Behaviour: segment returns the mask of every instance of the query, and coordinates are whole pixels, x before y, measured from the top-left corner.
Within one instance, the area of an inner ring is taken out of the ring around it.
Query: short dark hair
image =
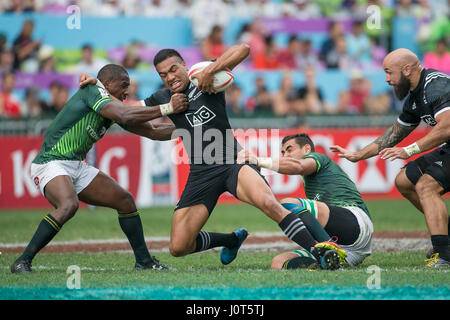
[[[162,49],[156,54],[153,60],[153,63],[155,67],[160,63],[168,58],[175,56],[179,58],[181,61],[185,61],[184,60],[180,54],[179,52],[174,49]]]
[[[129,77],[128,73],[125,68],[119,65],[115,64],[108,64],[104,66],[103,66],[98,73],[97,77],[102,83],[120,78],[124,76]]]
[[[296,133],[298,134],[294,134],[286,136],[282,139],[282,145],[283,145],[288,141],[292,139],[295,139],[295,142],[301,147],[308,144],[309,145],[310,145],[312,153],[313,152],[315,152],[315,146],[313,142],[309,136],[305,133]]]

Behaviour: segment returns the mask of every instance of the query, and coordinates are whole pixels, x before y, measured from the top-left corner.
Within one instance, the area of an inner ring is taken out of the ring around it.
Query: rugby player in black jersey
[[[450,264],[449,241],[448,237],[449,219],[445,203],[441,196],[450,190],[450,111],[450,76],[436,70],[424,68],[415,54],[409,50],[402,48],[389,53],[383,61],[383,68],[386,74],[386,82],[393,87],[396,95],[400,100],[406,98],[402,112],[395,123],[379,137],[375,141],[358,151],[352,152],[339,146],[330,147],[332,151],[339,152],[339,156],[354,162],[370,158],[379,154],[383,160],[407,159],[414,155],[429,151],[415,160],[407,163],[397,176],[395,181],[397,189],[419,210],[424,213],[433,248],[433,253],[427,261],[427,266],[437,268],[448,268]],[[421,120],[433,128],[423,137],[407,147],[394,147],[404,139],[418,126]]]
[[[190,171],[186,185],[174,211],[171,230],[169,250],[173,256],[179,257],[217,247],[223,247],[219,258],[224,265],[231,263],[236,257],[239,249],[248,235],[246,228],[240,228],[230,233],[216,233],[202,230],[222,193],[229,192],[238,199],[261,210],[278,225],[289,238],[314,255],[323,269],[334,269],[339,267],[338,249],[320,247],[299,218],[280,204],[262,175],[258,166],[249,163],[237,164],[237,155],[242,148],[235,138],[226,113],[225,92],[214,92],[213,83],[214,73],[225,68],[232,70],[248,56],[250,48],[245,44],[230,46],[222,55],[196,75],[198,86],[193,86],[188,77],[188,69],[181,55],[175,49],[162,49],[155,55],[153,63],[165,86],[138,104],[150,107],[159,106],[174,124],[176,128],[172,138],[181,137],[189,159]],[[186,94],[189,105],[186,111],[178,114],[171,111],[170,98],[177,94]],[[266,167],[274,165],[267,163]]]

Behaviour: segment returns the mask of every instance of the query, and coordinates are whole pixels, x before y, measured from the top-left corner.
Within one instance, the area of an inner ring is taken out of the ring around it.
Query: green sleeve
[[[89,84],[88,86],[84,88],[85,92],[84,93],[84,100],[88,107],[92,109],[97,113],[99,113],[102,107],[108,102],[112,101],[107,91],[103,88],[95,85]]]
[[[319,153],[313,152],[303,156],[302,159],[304,159],[311,158],[315,160],[316,164],[316,172],[314,173],[318,173],[327,163],[329,158],[325,155]]]

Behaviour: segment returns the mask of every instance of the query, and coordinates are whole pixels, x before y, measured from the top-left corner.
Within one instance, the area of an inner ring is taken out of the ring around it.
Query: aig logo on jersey
[[[421,117],[424,122],[430,126],[435,126],[436,124],[436,122],[434,118],[430,115],[425,115]]]
[[[202,125],[208,122],[217,116],[209,109],[205,106],[203,105],[194,113],[189,113],[185,114],[186,117],[191,126],[194,127]]]

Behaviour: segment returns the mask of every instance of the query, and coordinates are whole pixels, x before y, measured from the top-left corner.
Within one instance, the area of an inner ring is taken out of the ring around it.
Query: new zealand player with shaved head
[[[423,68],[415,54],[409,50],[401,48],[389,53],[383,61],[383,68],[386,74],[386,82],[394,88],[394,92],[400,100],[406,98],[402,112],[395,123],[386,132],[360,151],[352,152],[339,146],[333,146],[331,150],[339,153],[340,157],[356,162],[378,155],[384,160],[407,159],[414,155],[435,149],[408,163],[397,176],[395,181],[397,189],[419,210],[424,214],[428,229],[431,235],[433,250],[427,262],[427,267],[440,268],[448,268],[450,264],[450,258],[448,232],[448,214],[442,195],[450,191],[450,76],[436,70]],[[433,128],[423,137],[407,147],[394,147],[403,140],[418,126],[421,120]]]

